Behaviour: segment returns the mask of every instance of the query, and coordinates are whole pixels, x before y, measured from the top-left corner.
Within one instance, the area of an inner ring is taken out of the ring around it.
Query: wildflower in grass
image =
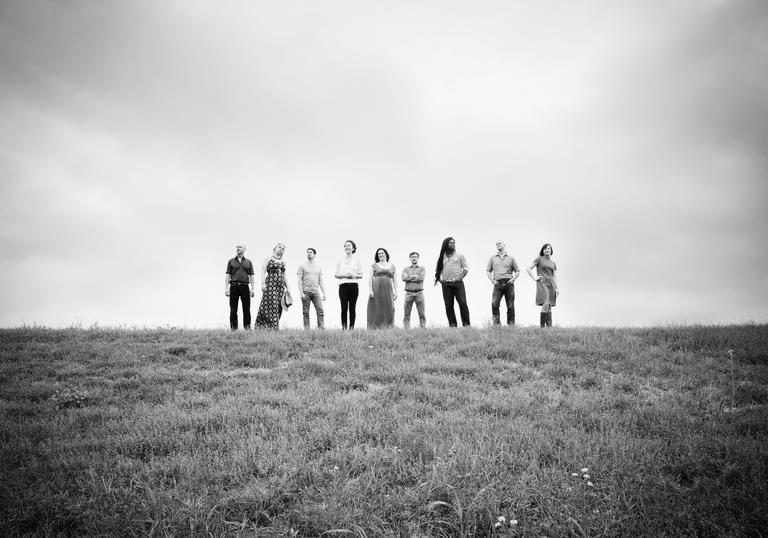
[[[510,526],[514,526],[518,524],[518,520],[514,519],[511,519],[509,522]]]
[[[585,467],[581,469],[581,473],[588,473],[589,471],[589,469]]]
[[[584,479],[588,480],[590,479],[590,475],[589,474],[585,474],[581,477]]]
[[[502,523],[502,524],[506,522],[506,518],[504,516],[500,516],[497,518],[497,522]]]
[[[578,473],[574,472],[572,474],[573,477],[577,477],[578,475]]]
[[[588,487],[592,487],[595,485],[590,481],[588,481],[587,484]]]

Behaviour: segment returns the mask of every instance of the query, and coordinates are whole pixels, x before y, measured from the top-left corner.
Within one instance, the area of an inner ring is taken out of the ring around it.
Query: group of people
[[[367,328],[380,329],[394,327],[397,290],[396,268],[386,248],[378,248],[368,274]],[[462,326],[471,326],[463,280],[470,270],[465,256],[457,252],[455,238],[447,237],[442,243],[435,268],[434,285],[441,284],[447,319],[450,327],[458,327],[454,304],[458,304]],[[262,264],[260,280],[262,296],[255,322],[255,328],[278,329],[282,312],[293,303],[283,258],[286,246],[279,242]],[[515,281],[521,273],[516,260],[506,252],[504,241],[496,241],[497,253],[488,260],[485,273],[493,285],[491,304],[493,325],[501,325],[500,312],[501,298],[505,299],[507,325],[515,325]],[[233,331],[238,329],[238,305],[242,304],[243,326],[246,330],[251,328],[250,298],[255,296],[255,274],[252,262],[245,257],[246,245],[237,244],[235,257],[228,261],[225,279],[225,295],[229,297],[230,311],[230,326]],[[344,242],[344,255],[336,264],[334,276],[338,282],[338,293],[341,305],[342,330],[354,330],[356,321],[356,306],[359,295],[360,282],[364,276],[362,264],[356,255],[357,247],[353,240]],[[297,273],[298,292],[302,303],[304,329],[310,329],[311,304],[315,309],[318,329],[324,328],[324,303],[326,294],[323,272],[315,260],[318,251],[311,247],[306,249],[306,261],[299,266]],[[541,306],[540,327],[552,326],[552,309],[559,294],[556,277],[557,266],[552,258],[553,248],[546,242],[526,272],[536,283],[536,305]],[[426,269],[419,264],[420,254],[414,251],[409,254],[410,265],[401,272],[401,279],[404,283],[404,312],[403,327],[409,330],[412,308],[415,303],[421,329],[426,327],[424,288]]]

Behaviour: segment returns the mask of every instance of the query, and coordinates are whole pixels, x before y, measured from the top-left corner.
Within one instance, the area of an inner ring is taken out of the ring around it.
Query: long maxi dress
[[[257,327],[269,329],[279,329],[279,323],[282,312],[281,300],[285,289],[284,275],[285,271],[285,262],[270,258],[267,264],[266,271],[266,289],[263,293],[255,323]]]
[[[372,264],[373,272],[372,289],[374,294],[374,298],[369,298],[367,308],[367,329],[377,329],[390,328],[394,326],[394,298],[393,283],[395,268],[392,264],[389,268],[382,268],[377,264]]]

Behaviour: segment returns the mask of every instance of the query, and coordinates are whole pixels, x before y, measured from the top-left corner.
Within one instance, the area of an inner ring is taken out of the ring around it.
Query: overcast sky
[[[258,1],[26,0],[0,2],[0,326],[69,325],[228,327],[228,306],[223,283],[226,264],[239,241],[248,244],[247,256],[259,265],[277,241],[285,242],[291,287],[307,246],[315,247],[328,276],[328,326],[339,326],[339,302],[332,272],[346,239],[354,239],[367,268],[377,247],[387,247],[399,271],[416,249],[431,275],[443,237],[453,236],[471,265],[466,282],[473,325],[489,322],[491,289],[484,266],[501,238],[522,267],[527,267],[545,241],[553,244],[561,292],[553,321],[566,326],[768,321],[768,218],[768,5],[761,0],[461,1]],[[517,284],[517,319],[521,325],[538,323],[534,283],[523,273]],[[447,326],[439,286],[427,290],[428,324]],[[285,327],[301,326],[299,304],[284,316]],[[402,319],[402,297],[398,298],[396,320]]]

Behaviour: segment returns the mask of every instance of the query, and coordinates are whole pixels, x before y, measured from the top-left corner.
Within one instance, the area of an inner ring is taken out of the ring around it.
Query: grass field
[[[386,536],[768,536],[768,325],[633,329],[477,329],[370,332],[254,332],[24,328],[0,330],[0,535],[8,536]]]

